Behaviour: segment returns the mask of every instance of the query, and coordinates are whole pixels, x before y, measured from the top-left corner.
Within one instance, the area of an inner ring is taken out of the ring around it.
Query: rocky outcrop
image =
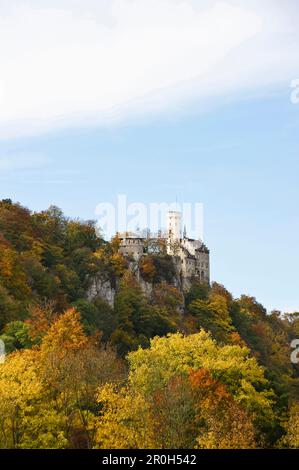
[[[97,298],[101,298],[109,304],[113,309],[118,286],[118,282],[111,283],[113,282],[102,275],[98,275],[93,278],[90,283],[90,286],[87,292],[87,299],[91,301]],[[190,287],[193,279],[183,277],[181,271],[181,261],[179,257],[173,257],[172,261],[174,269],[174,274],[171,281],[165,281],[177,289],[182,295],[184,298],[184,294]],[[136,278],[145,296],[149,299],[151,298],[155,284],[147,281],[141,275],[138,261],[129,261],[129,268]]]
[[[91,301],[96,298],[101,298],[104,300],[112,307],[114,306],[115,297],[116,293],[116,289],[112,285],[110,281],[99,277],[94,277],[90,284],[90,286],[87,292],[87,300]]]

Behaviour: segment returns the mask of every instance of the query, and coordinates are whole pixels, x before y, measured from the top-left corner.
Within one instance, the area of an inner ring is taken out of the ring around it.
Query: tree
[[[100,298],[98,298],[90,302],[84,299],[79,300],[73,304],[73,305],[80,314],[82,323],[87,334],[94,334],[101,331],[103,341],[107,342],[110,338],[117,325],[116,316],[113,310],[105,301]]]
[[[63,417],[56,412],[52,402],[48,400],[41,381],[38,376],[37,357],[33,351],[29,350],[22,350],[14,353],[8,356],[4,364],[0,364],[0,394],[1,398],[0,405],[1,420],[0,433],[0,446],[3,448],[25,448],[32,447],[49,448],[54,447],[59,448],[67,446],[67,441],[63,433]]]
[[[6,324],[3,334],[0,337],[3,342],[4,340],[6,352],[11,352],[17,349],[30,348],[32,344],[29,334],[29,328],[27,324],[21,321],[15,321]]]
[[[217,340],[229,342],[230,334],[235,331],[235,329],[232,324],[232,320],[230,315],[228,303],[225,297],[211,292],[208,300],[195,300],[190,303],[187,310],[197,319],[198,326],[212,332],[213,335]]]
[[[94,428],[93,426],[95,408],[95,395],[98,387],[107,382],[116,382],[123,380],[124,374],[123,365],[111,348],[99,346],[96,341],[88,338],[85,334],[80,319],[80,315],[73,309],[69,309],[54,322],[43,339],[40,347],[41,361],[41,372],[44,383],[52,399],[56,401],[58,411],[65,416],[65,434],[70,441],[77,433],[81,434],[81,443],[83,439],[84,447],[92,447]]]
[[[25,309],[20,301],[16,301],[13,297],[1,283],[0,280],[0,329],[2,329],[7,323],[17,319],[19,319],[25,316]]]
[[[54,302],[46,302],[43,306],[39,305],[31,305],[29,308],[29,315],[25,322],[28,327],[28,333],[31,340],[33,344],[40,344],[43,338],[46,334],[50,328],[51,324],[55,321],[57,317],[57,313],[54,309]]]
[[[143,279],[147,282],[152,283],[156,275],[156,270],[152,257],[148,256],[145,256],[141,258],[139,265],[140,273]]]
[[[282,447],[293,448],[299,448],[299,403],[293,403],[290,408],[289,417],[288,422],[284,425],[286,433],[285,436],[281,439],[281,443]]]
[[[274,418],[272,406],[273,394],[264,375],[264,370],[259,366],[254,358],[250,358],[248,349],[233,345],[219,346],[207,332],[202,332],[185,337],[179,333],[168,335],[168,337],[154,338],[149,349],[140,349],[128,355],[130,367],[129,381],[137,390],[141,390],[145,395],[152,395],[168,383],[174,377],[178,374],[188,374],[191,369],[195,371],[203,368],[209,371],[214,379],[220,381],[225,386],[236,402],[249,414],[260,433],[263,434],[263,426],[265,422],[273,422]]]
[[[150,310],[146,302],[145,298],[141,289],[133,275],[127,273],[120,282],[120,286],[115,299],[115,313],[117,321],[117,327],[111,337],[111,341],[116,347],[120,355],[125,355],[130,350],[135,349],[140,345],[146,346],[148,339],[151,335],[152,331],[152,326]]]
[[[13,248],[0,234],[0,282],[6,290],[18,300],[23,301],[27,299],[30,294],[30,288],[27,282],[26,274],[22,265],[19,257],[17,253]]]
[[[128,385],[118,390],[112,387],[105,387],[99,390],[98,400],[103,408],[97,423],[96,441],[98,446],[108,448],[152,447],[157,448],[242,448],[255,447],[255,438],[259,436],[258,432],[259,418],[261,414],[271,419],[272,415],[271,393],[265,388],[267,384],[263,372],[254,359],[248,357],[248,350],[237,346],[219,346],[205,331],[186,337],[180,334],[171,334],[166,337],[152,339],[150,348],[129,353],[128,358],[130,367]]]
[[[151,418],[148,405],[143,396],[139,393],[130,393],[126,387],[119,389],[108,383],[107,385],[99,389],[97,399],[101,409],[101,413],[99,417],[96,421],[95,447],[106,449],[122,449],[155,448],[155,442],[150,423]]]
[[[190,303],[196,300],[206,301],[208,300],[210,288],[208,284],[204,283],[204,284],[198,281],[194,281],[191,286],[185,297],[185,301],[187,308],[190,304]]]
[[[150,423],[155,441],[155,448],[182,449],[190,449],[196,447],[196,439],[198,432],[198,426],[196,420],[196,412],[194,396],[190,381],[188,376],[178,374],[170,379],[167,384],[155,392],[152,396],[148,396],[148,400],[150,405],[151,417]]]
[[[119,354],[124,355],[140,346],[145,347],[149,345],[149,339],[157,335],[161,336],[170,332],[175,332],[180,322],[180,313],[179,309],[182,305],[183,301],[182,296],[176,288],[164,282],[154,286],[150,298],[144,295],[140,285],[132,274],[129,272],[124,275],[115,298],[115,305],[114,309],[117,322],[117,326],[111,337],[111,341],[117,348]]]
[[[5,363],[0,365],[0,410],[2,421],[0,428],[0,446],[8,448],[46,448],[89,447],[93,445],[95,429],[95,417],[99,409],[95,398],[97,388],[107,383],[118,383],[124,380],[125,372],[123,365],[111,348],[98,346],[96,339],[90,339],[84,334],[79,315],[74,309],[70,309],[55,319],[41,339],[40,347],[19,351],[8,355]]]
[[[119,251],[120,243],[120,239],[117,234],[111,241],[110,243],[104,243],[101,247],[97,249],[95,253],[95,258],[99,261],[99,266],[106,275],[114,286],[117,278],[121,278],[124,274],[128,266],[127,260],[125,258]]]
[[[188,375],[176,375],[152,397],[151,404],[153,431],[156,447],[163,448],[208,448],[212,449],[219,448],[250,448],[255,446],[254,435],[254,427],[249,417],[242,407],[236,402],[222,383],[213,379],[210,372],[204,368],[196,371],[190,370]]]
[[[255,447],[255,432],[253,424],[248,414],[236,401],[228,391],[228,388],[219,381],[214,379],[209,371],[205,369],[201,369],[197,371],[191,371],[190,376],[190,380],[192,387],[192,391],[195,397],[196,419],[200,427],[200,432],[196,439],[198,447],[210,449],[224,449],[251,448]]]

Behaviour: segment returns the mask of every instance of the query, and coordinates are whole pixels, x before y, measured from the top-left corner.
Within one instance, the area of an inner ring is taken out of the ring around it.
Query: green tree
[[[25,323],[21,321],[15,321],[13,322],[7,323],[0,338],[5,344],[6,352],[11,352],[17,349],[30,348],[32,344],[29,334],[29,326]]]
[[[103,334],[102,338],[104,342],[107,342],[111,336],[117,325],[116,321],[116,317],[113,310],[105,301],[100,298],[98,298],[91,302],[83,299],[79,300],[73,304],[76,309],[81,315],[82,323],[84,326],[86,333],[90,334],[94,334],[99,331]]]

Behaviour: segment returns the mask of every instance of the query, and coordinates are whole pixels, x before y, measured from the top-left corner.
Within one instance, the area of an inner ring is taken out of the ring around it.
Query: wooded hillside
[[[222,285],[215,283],[210,286],[194,281],[189,291],[182,294],[172,283],[173,274],[171,260],[161,252],[141,261],[140,269],[145,279],[152,284],[151,294],[147,296],[129,268],[128,261],[118,252],[119,242],[117,237],[108,243],[97,235],[94,223],[68,219],[56,206],[37,214],[9,200],[2,200],[0,205],[0,338],[4,342],[7,354],[4,363],[0,365],[0,448],[196,448],[299,447],[299,366],[291,363],[291,341],[299,337],[299,313],[274,312],[267,314],[266,310],[255,298],[245,295],[236,300]],[[109,305],[100,297],[91,298],[88,294],[93,279],[99,275],[115,286],[116,292],[114,306]]]

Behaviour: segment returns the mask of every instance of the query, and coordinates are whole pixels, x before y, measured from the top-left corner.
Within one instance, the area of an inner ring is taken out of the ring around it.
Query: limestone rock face
[[[150,298],[152,294],[153,290],[153,284],[145,281],[141,278],[140,277],[139,283],[144,294],[147,298]]]
[[[100,298],[113,308],[118,288],[118,282],[114,283],[100,274],[91,279],[89,288],[86,294],[87,300],[91,301]],[[173,257],[172,261],[174,266],[174,270],[175,274],[171,281],[170,285],[177,288],[180,293],[184,296],[184,292],[190,288],[191,280],[181,276],[181,261],[179,257]],[[130,270],[136,278],[145,296],[150,299],[154,290],[154,283],[148,282],[141,275],[139,267],[139,263],[135,261],[131,261],[128,265]]]
[[[90,302],[91,301],[97,298],[101,298],[105,301],[112,307],[114,306],[115,297],[116,293],[116,289],[112,287],[111,283],[109,280],[105,280],[100,277],[94,277],[87,292],[87,298]]]

